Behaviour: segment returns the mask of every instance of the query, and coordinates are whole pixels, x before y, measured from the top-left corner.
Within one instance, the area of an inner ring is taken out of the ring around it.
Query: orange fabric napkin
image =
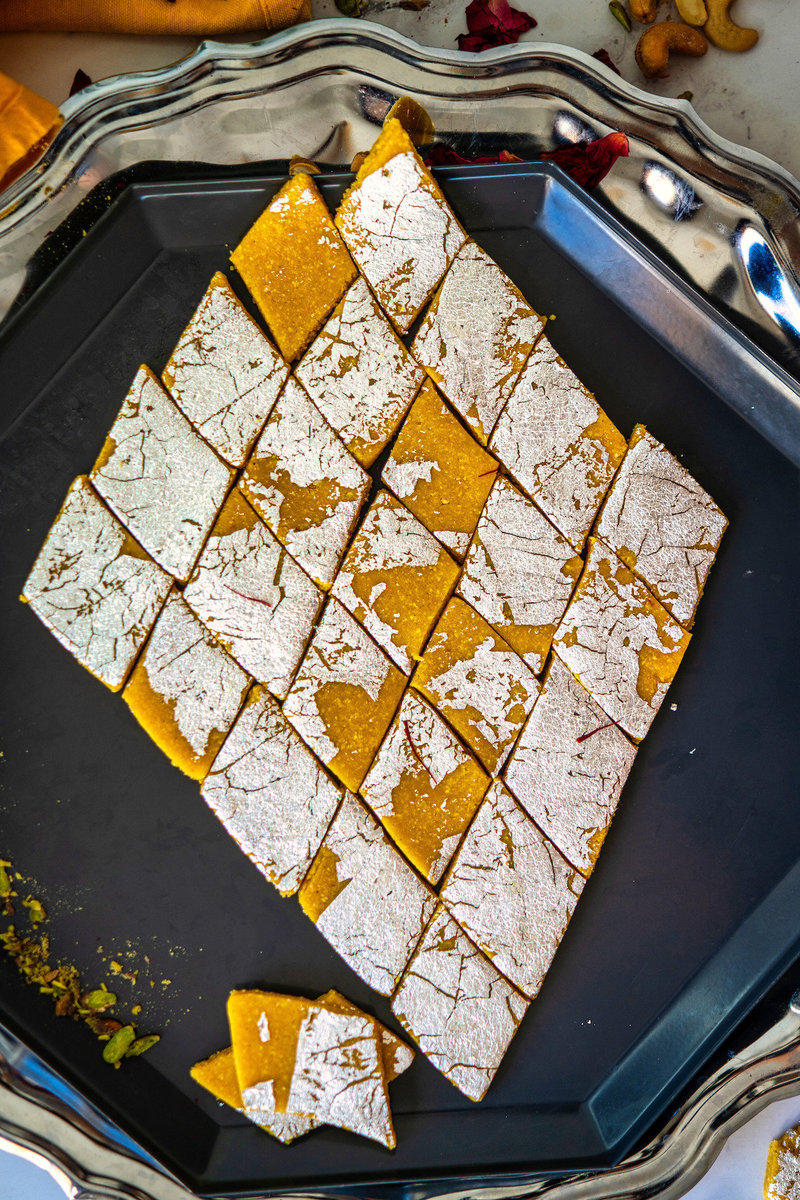
[[[0,72],[0,190],[8,185],[33,163],[55,134],[62,120],[58,109],[48,101]]]
[[[250,31],[271,32],[310,19],[310,0],[0,0],[0,32],[29,31],[75,31],[212,36],[235,32]]]

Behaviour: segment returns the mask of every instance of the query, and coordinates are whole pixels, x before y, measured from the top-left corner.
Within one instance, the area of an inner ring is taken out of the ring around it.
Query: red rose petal
[[[579,184],[587,188],[593,188],[604,178],[618,157],[629,155],[629,145],[627,137],[623,132],[615,131],[595,141],[563,146],[541,154],[541,159],[555,162]]]
[[[614,63],[608,53],[603,47],[592,53],[592,57],[597,59],[621,77],[623,75]]]
[[[476,52],[493,47],[517,42],[521,34],[535,27],[537,23],[535,19],[526,13],[511,7],[507,0],[471,0],[466,9],[466,17],[468,33],[460,35],[457,40],[459,49],[471,52]]]
[[[455,165],[491,164],[524,161],[517,156],[505,150],[493,155],[488,155],[465,156],[452,148],[441,144],[436,144],[426,156],[424,160],[427,166],[432,167]]]

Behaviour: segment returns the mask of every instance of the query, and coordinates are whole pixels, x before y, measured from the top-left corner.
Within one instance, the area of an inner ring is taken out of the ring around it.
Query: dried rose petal
[[[600,48],[591,55],[607,66],[618,75],[622,76],[622,74],[611,58],[609,54],[604,48]]]
[[[425,163],[430,167],[435,167],[455,165],[493,164],[497,163],[520,162],[524,160],[506,150],[501,151],[497,154],[466,156],[452,148],[441,144],[436,144],[425,157]]]
[[[553,161],[569,174],[577,183],[587,188],[593,188],[604,178],[618,157],[629,155],[629,145],[627,137],[623,132],[615,131],[595,141],[563,146],[551,151],[543,152],[540,156],[542,160]]]
[[[69,92],[70,97],[85,88],[93,82],[90,76],[79,67],[75,73]]]
[[[507,0],[471,0],[466,9],[466,17],[468,33],[460,35],[457,40],[459,49],[470,52],[478,52],[493,47],[517,42],[521,34],[535,27],[537,23],[535,19],[526,13],[511,7]]]

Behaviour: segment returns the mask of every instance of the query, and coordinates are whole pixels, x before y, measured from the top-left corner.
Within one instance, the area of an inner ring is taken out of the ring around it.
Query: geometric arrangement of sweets
[[[293,175],[236,248],[231,259],[278,347],[247,312],[223,275],[215,274],[160,378],[142,366],[89,476],[76,480],[26,582],[23,598],[80,662],[124,699],[139,722],[176,765],[201,783],[202,796],[259,870],[283,895],[292,896],[353,971],[390,1000],[395,1016],[434,1065],[469,1098],[482,1099],[554,957],[602,845],[636,755],[685,653],[698,602],[727,522],[709,495],[643,426],[627,441],[549,342],[544,323],[505,274],[464,232],[400,122],[389,119],[333,218],[310,176]],[[241,1093],[260,1082],[235,1059]]]

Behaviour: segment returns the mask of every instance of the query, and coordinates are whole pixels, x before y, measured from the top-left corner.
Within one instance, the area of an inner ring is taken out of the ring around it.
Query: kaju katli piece
[[[592,871],[613,817],[636,754],[636,747],[591,697],[555,654],[550,661],[540,694],[504,771],[504,781],[519,803],[566,858],[586,876]]]
[[[787,1130],[782,1136],[770,1142],[767,1159],[763,1189],[764,1200],[796,1200],[800,1193],[800,1126]]]
[[[284,700],[313,628],[324,597],[237,489],[233,490],[224,504],[183,593],[185,601],[231,655],[255,680],[266,685],[274,696]]]
[[[245,309],[221,272],[216,272],[162,372],[162,379],[179,408],[206,440],[230,466],[242,466],[289,373],[289,367]]]
[[[235,475],[196,431],[166,393],[148,367],[140,367],[89,477],[94,487],[122,523],[160,565],[180,581],[187,579]]]
[[[455,257],[428,309],[411,347],[412,352],[463,418],[480,442],[485,445],[544,325],[544,319],[535,312],[509,278],[485,252],[472,241],[467,241]]]
[[[552,644],[555,652],[610,718],[637,742],[645,736],[678,669],[691,637],[622,561],[600,541],[590,537],[584,570]]]
[[[60,643],[93,675],[113,691],[121,689],[172,585],[172,579],[142,549],[96,495],[85,475],[74,480],[23,587],[21,597]]]
[[[268,1133],[284,1144],[288,1144],[318,1127],[319,1123],[305,1117],[275,1112],[266,1108],[257,1109],[246,1106],[238,1081],[232,1045],[191,1066],[190,1073],[192,1079],[219,1100],[240,1112]]]
[[[430,381],[426,379],[396,437],[380,478],[426,528],[459,560],[463,559],[499,467],[497,460],[490,456],[468,432],[443,401]]]
[[[678,461],[640,424],[633,429],[628,451],[601,508],[596,533],[647,586],[682,626],[691,627],[706,581],[728,522],[711,497]]]
[[[391,439],[402,421],[424,378],[424,372],[398,338],[391,324],[378,307],[364,279],[360,276],[351,286],[296,368],[296,376],[327,421],[361,465],[368,468]]]
[[[291,177],[281,188],[232,253],[231,260],[253,297],[285,359],[292,362],[302,353],[357,275],[357,271],[334,225],[324,200],[310,176],[301,172]]]
[[[442,546],[408,510],[387,491],[381,490],[367,511],[341,565],[331,592],[356,618],[384,649],[405,674],[409,674],[429,633],[456,585],[459,573],[458,565]]]
[[[402,334],[407,332],[467,238],[464,232],[399,119],[388,119],[337,211],[335,222],[348,248],[386,314]]]
[[[585,880],[525,814],[500,781],[494,781],[446,875],[440,894],[445,907],[467,934],[491,960],[494,966],[529,999],[537,995],[583,890]]]
[[[203,798],[246,855],[284,896],[295,894],[321,844],[341,799],[341,788],[330,779],[266,691],[256,686],[251,691],[201,787]]]
[[[568,542],[543,515],[541,511],[504,477],[497,477],[475,531],[457,591],[517,652],[537,676],[542,671],[553,637],[574,589],[583,564]]]

